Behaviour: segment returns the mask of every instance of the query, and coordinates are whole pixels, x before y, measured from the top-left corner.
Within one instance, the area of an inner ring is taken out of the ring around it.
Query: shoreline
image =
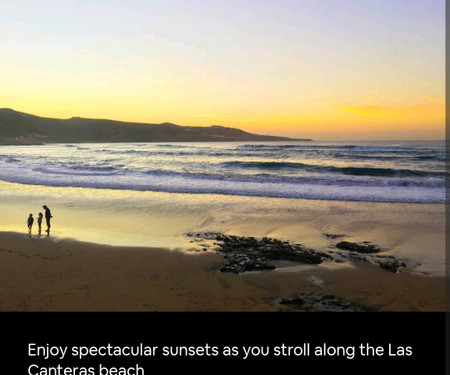
[[[300,200],[273,198],[124,191],[102,189],[31,186],[0,182],[0,202],[5,213],[0,218],[0,309],[4,311],[301,311],[293,305],[279,305],[278,300],[292,298],[301,293],[329,294],[376,311],[445,311],[445,206],[436,204],[401,204]],[[340,263],[332,262],[315,265],[280,261],[274,270],[234,274],[218,272],[224,257],[211,249],[203,250],[202,245],[186,235],[193,232],[216,232],[231,236],[280,239],[320,252],[330,251],[339,241],[362,242],[367,241],[386,250],[382,255],[390,255],[408,264],[420,264],[410,272],[391,273],[373,264],[356,261]],[[43,204],[50,206],[53,216],[51,237],[36,238],[36,225],[31,239],[27,237],[25,220],[29,213],[38,214]],[[334,239],[325,234],[338,234],[344,236]]]
[[[209,251],[199,253],[161,248],[110,246],[55,237],[30,238],[25,234],[10,232],[0,232],[0,310],[5,311],[291,311],[293,307],[280,305],[277,301],[281,298],[291,298],[300,293],[329,293],[377,311],[445,311],[445,277],[416,275],[404,273],[395,274],[387,272],[369,264],[357,263],[335,267],[285,264],[273,271],[250,272],[237,275],[218,272],[218,267],[222,260],[222,256]],[[320,280],[324,283],[319,285],[313,280]]]
[[[24,232],[26,218],[30,212],[36,217],[46,203],[52,211],[52,233],[59,237],[114,246],[131,246],[177,248],[181,249],[191,247],[185,234],[191,232],[216,232],[240,236],[273,237],[301,243],[306,246],[320,250],[330,244],[324,237],[325,233],[345,234],[349,240],[368,241],[387,248],[399,255],[432,261],[432,272],[445,275],[445,204],[361,202],[258,197],[206,194],[193,194],[82,188],[53,187],[36,185],[25,185],[0,181],[0,203],[4,208],[5,214],[0,217],[1,231]]]

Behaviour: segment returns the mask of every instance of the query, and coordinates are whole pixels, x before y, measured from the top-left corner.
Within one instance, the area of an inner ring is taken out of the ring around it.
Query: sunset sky
[[[0,108],[9,108],[42,116],[64,118],[75,116],[155,123],[170,122],[182,125],[210,126],[214,124],[237,127],[250,132],[312,138],[319,140],[443,139],[445,124],[445,0],[439,0],[202,0],[102,0],[16,0],[3,3],[0,12]]]

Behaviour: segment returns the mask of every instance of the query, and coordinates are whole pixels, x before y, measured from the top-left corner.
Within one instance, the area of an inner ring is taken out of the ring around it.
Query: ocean
[[[210,194],[343,201],[414,203],[445,203],[445,141],[307,142],[201,143],[112,143],[90,144],[51,144],[31,146],[0,146],[0,180],[21,184],[32,185],[94,188],[196,194]]]

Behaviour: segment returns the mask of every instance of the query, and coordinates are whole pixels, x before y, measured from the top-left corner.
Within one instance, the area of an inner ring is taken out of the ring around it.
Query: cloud
[[[389,106],[371,105],[355,106],[336,104],[333,107],[344,111],[359,114],[373,115],[396,114],[402,114],[408,112],[439,112],[445,110],[445,99],[436,97],[423,96],[419,99],[407,105],[393,105]]]
[[[379,114],[384,113],[388,110],[386,107],[376,106],[349,106],[345,105],[335,104],[334,107],[342,110],[354,113],[365,114]]]

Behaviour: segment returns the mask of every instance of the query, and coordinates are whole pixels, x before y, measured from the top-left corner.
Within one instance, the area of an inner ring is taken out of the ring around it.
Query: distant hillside
[[[311,139],[297,139],[273,136],[252,134],[238,129],[219,126],[202,127],[182,126],[169,123],[155,124],[124,122],[101,119],[91,119],[75,117],[68,119],[59,119],[45,118],[15,111],[11,109],[0,109],[0,144],[30,144],[53,143],[119,142],[192,142],[203,141],[207,142],[218,141],[224,142],[235,141],[308,141]]]

